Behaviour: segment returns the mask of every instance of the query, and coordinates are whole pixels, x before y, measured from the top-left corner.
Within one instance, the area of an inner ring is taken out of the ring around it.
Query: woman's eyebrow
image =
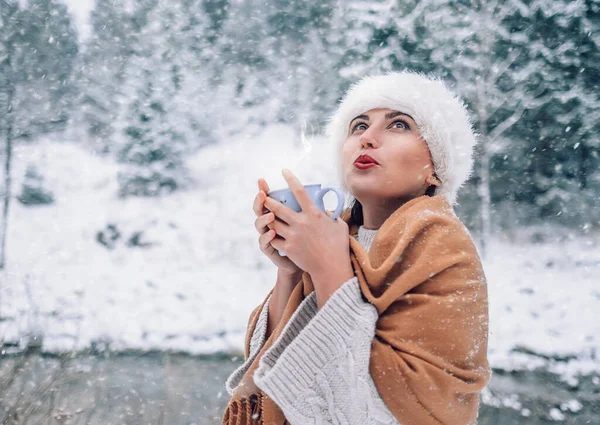
[[[409,115],[405,113],[398,111],[394,111],[387,113],[385,116],[386,120],[388,120],[397,116],[402,115],[403,115],[409,118],[414,121],[414,119]],[[368,121],[369,119],[368,115],[362,115],[358,116],[351,120],[350,125],[353,121],[357,119],[364,119]]]
[[[354,118],[350,121],[350,124],[354,123],[352,122],[358,119],[364,119],[368,121],[369,119],[368,115],[363,115],[365,114],[361,115],[360,115]]]
[[[386,119],[390,119],[397,116],[402,115],[403,115],[409,118],[414,121],[414,119],[409,115],[405,113],[397,111],[392,111],[394,112],[387,113],[385,116]]]

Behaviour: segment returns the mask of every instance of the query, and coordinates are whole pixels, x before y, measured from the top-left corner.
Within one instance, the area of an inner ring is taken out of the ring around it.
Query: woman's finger
[[[272,230],[275,230],[277,236],[279,236],[285,239],[289,236],[289,232],[290,226],[286,223],[283,221],[276,218],[275,218],[267,224],[267,227]]]
[[[264,207],[264,200],[267,195],[266,195],[269,191],[269,187],[267,183],[263,178],[259,178],[257,183],[259,190],[254,200],[253,205],[253,211],[255,212],[256,216],[260,216],[268,212]],[[264,194],[260,192],[264,192]]]
[[[266,232],[271,228],[267,227],[273,220],[274,222],[274,215],[273,213],[269,213],[259,216],[255,221],[255,226],[257,230],[260,234],[262,234]]]
[[[261,251],[265,252],[265,253],[269,254],[273,248],[270,244],[270,243],[273,239],[275,237],[275,233],[274,230],[270,230],[267,232],[262,234],[259,238],[259,244]]]
[[[257,196],[259,197],[260,205],[260,206],[256,207],[260,210],[257,214],[257,215],[261,215],[266,213],[269,212],[264,206],[264,201],[268,195],[267,195],[270,189],[267,183],[263,178],[259,178],[258,183],[259,193]],[[261,195],[261,191],[263,192]]]
[[[264,214],[263,210],[264,206],[264,201],[260,191],[259,192],[254,199],[253,206],[253,210],[256,215],[256,216],[260,216]]]
[[[282,203],[272,198],[268,197],[264,201],[265,208],[274,213],[278,218],[282,220],[286,223],[292,223],[293,225],[295,218],[301,213],[298,213]]]
[[[264,179],[260,179],[259,182],[259,186],[262,191],[263,191],[264,195],[263,200],[263,204],[262,209],[263,207],[263,213],[266,213],[270,211],[264,206],[264,203],[267,197],[270,190],[268,185]]]
[[[270,190],[270,189],[265,179],[261,178],[258,181],[259,190],[263,190],[265,193],[266,195]]]

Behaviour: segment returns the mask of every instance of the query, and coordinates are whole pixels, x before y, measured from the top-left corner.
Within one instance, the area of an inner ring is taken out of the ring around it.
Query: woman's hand
[[[341,219],[333,220],[316,206],[298,179],[286,168],[282,173],[299,204],[303,211],[297,212],[268,196],[263,205],[283,221],[272,221],[268,227],[275,230],[277,235],[283,237],[271,240],[270,245],[279,250],[283,250],[296,265],[310,274],[315,286],[315,290],[322,303],[345,281],[354,276],[349,253],[349,231],[347,223]]]
[[[257,217],[255,221],[255,227],[259,234],[259,245],[262,252],[278,267],[279,271],[291,277],[297,277],[301,275],[303,271],[288,257],[281,256],[271,244],[276,235],[275,232],[269,229],[269,224],[275,221],[273,213],[266,211],[264,206],[264,202],[267,197],[266,193],[270,191],[267,183],[264,179],[260,178],[258,182],[259,191],[253,203],[253,209]]]

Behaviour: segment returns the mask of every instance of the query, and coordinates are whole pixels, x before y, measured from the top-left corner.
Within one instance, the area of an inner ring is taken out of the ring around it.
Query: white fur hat
[[[338,155],[334,155],[336,159],[342,186],[348,192],[342,172],[340,151],[348,135],[350,121],[357,116],[371,109],[378,108],[388,108],[408,114],[414,119],[422,136],[428,145],[435,171],[442,183],[435,193],[444,195],[451,204],[455,204],[458,190],[469,177],[473,166],[473,150],[477,142],[477,137],[473,129],[465,104],[438,79],[418,73],[406,72],[389,72],[384,75],[364,77],[350,87],[339,105],[337,110],[330,118],[327,125],[326,132]]]

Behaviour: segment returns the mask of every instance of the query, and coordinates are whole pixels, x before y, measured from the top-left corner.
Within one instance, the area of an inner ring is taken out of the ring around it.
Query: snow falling
[[[361,0],[306,2],[239,0],[64,0],[0,0],[0,142],[2,211],[0,233],[0,367],[31,352],[81,356],[83,364],[88,353],[154,353],[199,356],[222,356],[240,362],[248,317],[276,281],[277,269],[259,250],[252,206],[260,176],[274,189],[287,187],[280,170],[288,167],[305,183],[339,187],[335,154],[322,131],[346,88],[363,75],[408,69],[439,76],[466,101],[479,137],[475,170],[460,195],[456,211],[470,231],[482,257],[488,283],[490,323],[489,357],[496,383],[481,396],[484,408],[514,413],[524,423],[600,423],[597,395],[600,389],[600,207],[600,1],[535,0],[469,1]],[[524,380],[548,379],[578,393],[538,403],[503,380],[512,374]],[[224,401],[223,375],[199,399],[212,410],[214,424]],[[0,394],[0,420],[19,406]],[[77,417],[77,406],[54,409],[54,418]],[[335,209],[335,194],[325,196],[326,208]],[[518,423],[493,421],[484,409],[481,423]]]

